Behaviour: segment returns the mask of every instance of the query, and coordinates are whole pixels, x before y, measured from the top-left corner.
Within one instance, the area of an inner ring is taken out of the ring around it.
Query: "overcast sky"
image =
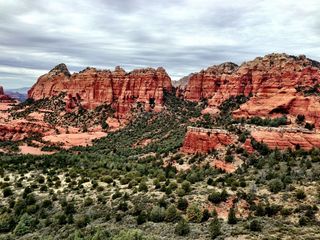
[[[273,52],[284,52],[297,55],[302,53],[316,60],[320,61],[320,0],[314,0],[212,0],[66,0],[0,0],[0,84],[7,88],[31,86],[40,75],[47,72],[56,65],[62,62],[66,63],[71,72],[78,71],[88,66],[113,70],[118,64],[128,70],[149,66],[154,67],[163,66],[174,80],[211,65],[229,61],[239,64],[244,61]]]

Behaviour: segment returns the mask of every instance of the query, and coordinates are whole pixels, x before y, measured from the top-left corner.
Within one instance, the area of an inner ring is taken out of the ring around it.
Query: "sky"
[[[181,0],[53,0],[0,0],[0,84],[8,89],[32,86],[40,75],[44,74],[60,63],[65,63],[72,73],[90,66],[102,69],[113,69],[118,65],[129,71],[136,68],[163,66],[174,80],[212,65],[230,61],[238,64],[273,52],[286,53],[295,55],[304,54],[315,60],[320,61],[320,0],[312,0]]]

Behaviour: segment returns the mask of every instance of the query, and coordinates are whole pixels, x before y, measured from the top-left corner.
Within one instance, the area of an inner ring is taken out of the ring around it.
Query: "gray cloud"
[[[64,61],[72,71],[78,71],[88,66],[103,68],[112,68],[119,64],[128,70],[149,66],[153,67],[164,66],[172,78],[176,79],[210,65],[228,61],[239,63],[272,52],[286,52],[290,54],[302,54],[319,61],[320,22],[318,16],[320,5],[318,0],[293,1],[278,0],[262,1],[246,0],[242,1],[220,0],[175,0],[171,1],[141,0],[94,0],[90,1],[80,0],[63,1],[31,0],[20,1],[16,0],[0,1],[0,84],[8,88],[31,86],[39,75],[43,74],[59,63]]]

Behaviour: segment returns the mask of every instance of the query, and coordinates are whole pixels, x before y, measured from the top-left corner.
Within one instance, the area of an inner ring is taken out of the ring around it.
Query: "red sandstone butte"
[[[125,117],[126,114],[135,104],[140,103],[144,104],[147,111],[152,108],[156,111],[161,111],[163,104],[164,91],[172,92],[172,86],[170,78],[164,69],[160,67],[156,69],[150,68],[135,70],[128,73],[118,66],[114,71],[106,70],[98,70],[94,68],[89,68],[71,75],[65,64],[60,64],[48,73],[40,77],[34,86],[28,91],[28,97],[37,100],[58,95],[62,92],[66,93],[67,105],[73,108],[79,101],[83,107],[93,109],[102,104],[112,104],[112,105],[119,117]]]
[[[185,153],[207,153],[211,151],[222,147],[232,143],[234,142],[234,138],[231,134],[226,131],[218,129],[209,129],[189,127],[184,140],[183,147],[182,145],[181,151]]]

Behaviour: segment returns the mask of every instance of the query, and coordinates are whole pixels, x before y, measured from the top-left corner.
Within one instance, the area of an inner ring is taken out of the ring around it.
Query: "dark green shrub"
[[[269,184],[269,188],[271,192],[276,193],[280,192],[283,188],[284,186],[281,180],[279,179],[274,179],[270,181]]]
[[[163,207],[155,206],[151,209],[150,216],[149,216],[151,221],[154,222],[160,222],[164,221],[166,214],[166,212],[164,208]]]
[[[228,219],[228,224],[232,224],[232,225],[237,223],[237,217],[236,219],[235,209],[233,207],[229,210]]]
[[[221,225],[218,219],[219,218],[215,218],[210,222],[209,227],[209,231],[211,240],[212,239],[216,239],[220,234],[221,236]]]
[[[259,221],[255,219],[251,221],[249,225],[249,229],[252,231],[256,231],[255,232],[263,230],[262,229],[262,227]]]
[[[188,200],[184,198],[179,198],[178,202],[177,203],[177,207],[178,209],[183,211],[187,209],[189,204],[188,205]]]
[[[178,220],[180,217],[180,216],[175,206],[175,205],[171,204],[173,205],[171,205],[166,209],[165,214],[165,221],[169,222],[173,222]]]
[[[137,217],[136,221],[138,225],[140,225],[146,222],[148,218],[148,216],[146,212],[144,211],[142,211]]]
[[[187,212],[186,212],[188,220],[191,222],[200,223],[203,217],[203,214],[201,210],[196,204],[193,204],[191,205],[187,208]]]
[[[184,236],[189,234],[190,230],[189,224],[188,223],[185,219],[181,219],[177,224],[175,228],[175,234],[179,235],[180,236]]]
[[[13,192],[11,188],[9,187],[7,187],[3,189],[3,197],[5,198],[10,196],[13,195]]]
[[[90,221],[89,217],[86,215],[78,215],[76,216],[74,221],[76,225],[78,228],[82,228],[86,226],[87,226],[87,225]]]
[[[302,200],[306,198],[306,195],[304,191],[300,189],[296,192],[296,196],[297,200]]]

